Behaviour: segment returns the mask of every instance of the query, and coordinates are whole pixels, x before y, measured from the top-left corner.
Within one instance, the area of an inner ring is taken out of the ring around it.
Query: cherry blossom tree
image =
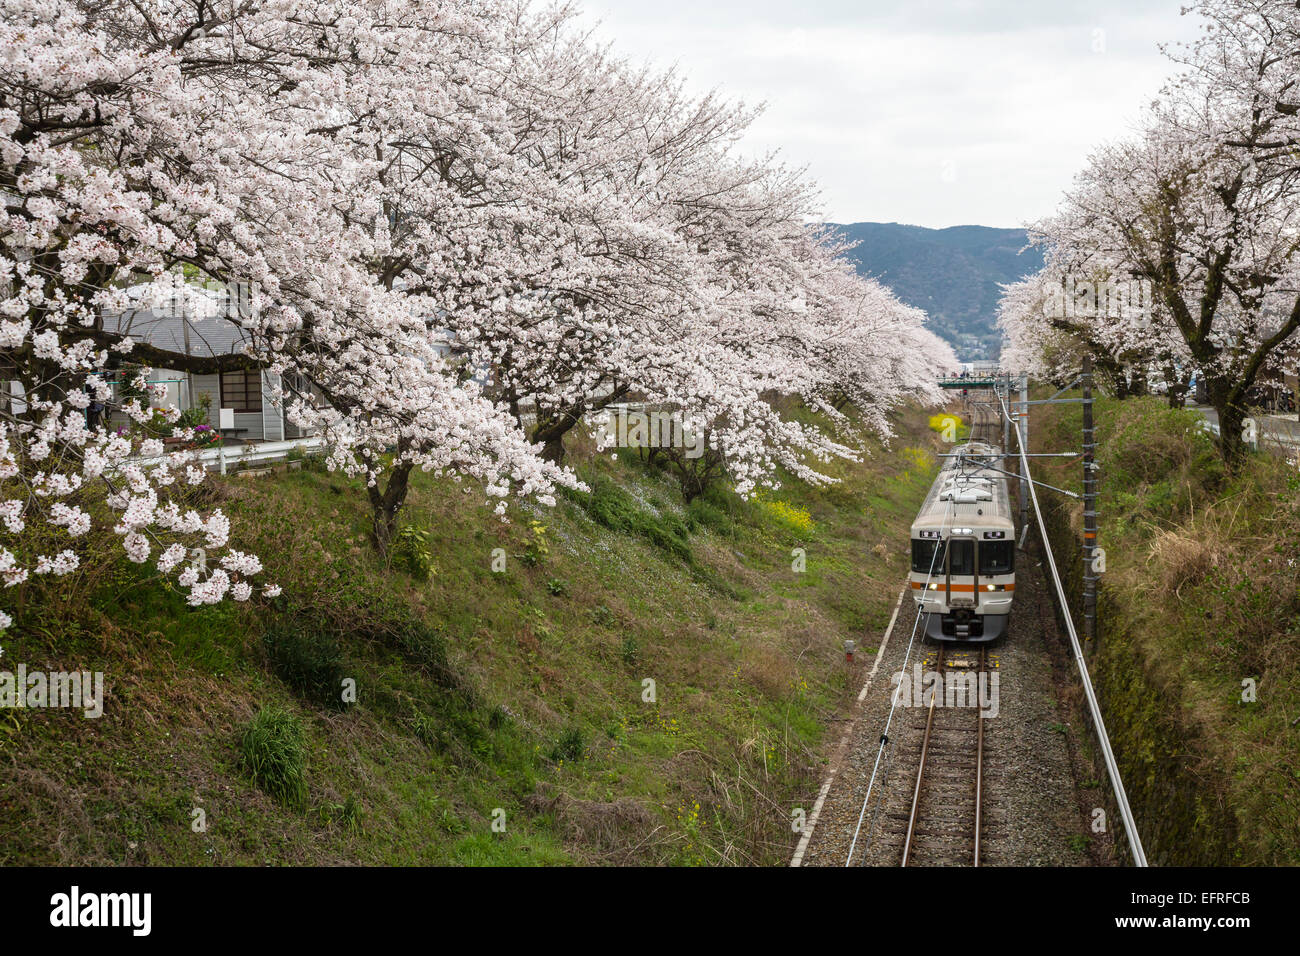
[[[279,374],[287,419],[326,437],[329,465],[365,479],[378,547],[387,548],[415,469],[471,478],[502,513],[510,495],[550,502],[554,485],[577,480],[558,466],[564,434],[587,414],[630,394],[674,409],[709,436],[710,452],[744,493],[783,470],[812,482],[827,480],[808,462],[855,455],[853,447],[779,413],[777,397],[796,396],[835,415],[850,401],[874,429],[885,430],[884,410],[906,395],[925,395],[926,358],[940,354],[917,314],[848,269],[830,241],[807,227],[816,194],[804,176],[768,158],[741,159],[734,148],[754,114],[715,96],[689,97],[675,74],[633,69],[572,27],[572,11],[506,0],[300,0],[291,4],[258,0],[0,0],[0,173],[4,364],[12,392],[0,421],[6,530],[20,536],[35,519],[74,538],[106,519],[131,559],[172,574],[196,546],[209,552],[207,565],[185,564],[178,578],[195,603],[251,595],[257,558],[228,551],[225,518],[190,506],[182,488],[202,482],[202,469],[163,448],[144,425],[175,422],[177,411],[129,400],[122,409],[139,427],[134,439],[93,423],[84,410],[109,398],[108,372],[125,361],[198,374],[257,368]],[[197,356],[133,339],[113,317],[154,298],[191,296],[201,281],[241,290],[222,312],[248,343],[239,354]],[[2,552],[0,572],[15,587],[31,575],[68,573],[95,549],[47,549]],[[124,383],[147,399],[148,384],[132,373]],[[465,358],[460,368],[444,360],[449,343]]]
[[[356,212],[378,207],[383,195],[368,192],[379,161],[361,161],[360,149],[400,133],[415,104],[427,115],[445,87],[416,82],[433,63],[445,68],[482,22],[455,5],[326,2],[294,5],[182,3],[32,6],[13,19],[15,45],[32,61],[14,63],[6,124],[15,146],[9,179],[28,222],[44,213],[54,262],[42,262],[46,275],[74,279],[85,309],[86,342],[126,350],[168,368],[199,373],[262,366],[309,387],[288,396],[290,419],[318,430],[330,440],[330,463],[367,479],[381,548],[391,532],[411,468],[452,469],[484,480],[489,495],[539,494],[544,501],[559,471],[542,465],[502,412],[451,376],[441,361],[426,316],[374,280],[367,266],[377,238]],[[125,277],[162,279],[179,266],[252,289],[251,307],[233,316],[251,340],[246,354],[198,358],[132,342],[104,324],[114,283]],[[90,198],[133,220],[86,223],[64,166],[104,193]],[[75,277],[62,264],[74,256],[85,266]],[[29,76],[45,76],[45,88],[25,81]],[[66,211],[47,204],[52,198],[69,203]]]
[[[1075,281],[1101,275],[1148,283],[1155,306],[1140,322],[1126,314],[1098,316],[1088,325],[1087,342],[1124,364],[1132,352],[1171,371],[1177,366],[1197,370],[1220,419],[1220,448],[1230,464],[1240,460],[1248,394],[1261,376],[1294,362],[1300,323],[1300,165],[1294,161],[1298,10],[1294,4],[1259,0],[1212,0],[1195,8],[1210,19],[1205,38],[1173,55],[1187,67],[1147,114],[1140,136],[1098,149],[1057,213],[1033,228],[1034,238],[1048,247],[1048,268]]]
[[[165,272],[169,257],[185,255],[186,244],[166,222],[170,215],[146,184],[161,162],[145,126],[165,126],[177,91],[171,55],[118,46],[73,4],[8,2],[0,19],[0,183],[0,344],[9,391],[0,410],[0,495],[8,540],[0,549],[5,587],[20,587],[33,578],[72,576],[102,543],[103,529],[111,529],[130,561],[176,575],[193,605],[250,598],[261,565],[256,557],[229,548],[229,523],[220,510],[203,513],[186,491],[202,481],[205,473],[181,453],[165,454],[161,441],[88,427],[87,408],[110,398],[105,373],[111,353],[95,335],[102,309],[123,308],[123,292],[110,283],[124,269],[135,275]],[[151,410],[151,388],[139,373],[125,384],[139,396],[123,403],[129,422],[176,421],[176,409]],[[130,343],[113,342],[118,354],[129,352]],[[182,110],[176,128],[188,133]]]

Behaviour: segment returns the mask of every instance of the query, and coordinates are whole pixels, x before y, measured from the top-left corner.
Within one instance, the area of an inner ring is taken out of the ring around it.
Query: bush
[[[451,689],[461,689],[461,682],[451,666],[448,658],[445,638],[441,632],[432,628],[416,617],[396,625],[390,634],[376,636],[392,638],[387,643],[394,644],[405,658],[439,686]]]
[[[270,796],[287,806],[297,809],[305,807],[307,795],[305,776],[306,754],[302,724],[294,715],[275,707],[263,707],[255,716],[243,734],[240,744],[240,763],[251,775],[256,785]]]
[[[959,416],[949,413],[938,413],[929,417],[929,427],[951,441],[963,441],[968,439],[970,435],[970,427]]]
[[[546,529],[542,523],[534,519],[529,522],[530,537],[523,551],[514,555],[526,566],[533,567],[541,563],[544,558],[549,555],[549,548],[545,539]]]
[[[1143,512],[1171,519],[1217,498],[1225,485],[1227,473],[1212,437],[1202,426],[1199,412],[1171,408],[1153,399],[1130,399],[1109,417],[1100,450],[1103,489],[1121,489],[1138,492]]]
[[[723,534],[729,534],[733,532],[734,524],[728,512],[704,497],[698,497],[689,504],[687,511],[687,524],[693,530],[703,527],[712,529]]]
[[[807,510],[783,501],[758,498],[759,504],[766,515],[776,524],[798,537],[805,538],[811,536],[816,529],[810,514]]]
[[[274,671],[289,687],[306,699],[322,706],[342,708],[342,651],[339,641],[328,625],[301,617],[282,617],[276,619],[263,635],[263,642]]]
[[[635,637],[630,634],[624,637],[621,648],[621,656],[625,664],[629,666],[633,666],[637,663],[639,650],[639,644]]]
[[[581,728],[574,726],[565,730],[557,741],[551,752],[551,758],[558,761],[562,760],[575,761],[582,759],[585,753],[586,744],[585,735]]]
[[[637,509],[635,501],[626,491],[606,477],[601,477],[594,482],[589,496],[584,504],[589,515],[600,524],[612,530],[631,530],[637,522]]]
[[[427,581],[436,573],[429,545],[429,535],[427,531],[408,524],[400,529],[395,538],[391,551],[391,555],[394,565],[407,572],[415,580],[423,582]]]

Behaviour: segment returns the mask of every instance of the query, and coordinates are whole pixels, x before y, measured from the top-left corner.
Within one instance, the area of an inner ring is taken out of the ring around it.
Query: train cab
[[[998,449],[978,442],[954,448],[954,456],[937,478],[911,530],[911,588],[929,638],[936,641],[984,642],[996,640],[1007,632],[1015,586],[1015,533],[1004,475],[994,467],[999,455]]]

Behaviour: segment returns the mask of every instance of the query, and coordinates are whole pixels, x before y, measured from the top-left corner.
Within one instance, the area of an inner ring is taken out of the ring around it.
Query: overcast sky
[[[894,221],[937,227],[964,224],[1018,226],[1050,212],[1096,143],[1124,136],[1173,69],[1156,44],[1194,38],[1199,24],[1179,14],[1182,0],[582,0],[588,22],[601,21],[597,33],[634,61],[678,66],[698,91],[716,87],[747,102],[768,104],[745,145],[754,151],[778,148],[789,163],[806,166],[822,187],[826,218],[833,221]]]

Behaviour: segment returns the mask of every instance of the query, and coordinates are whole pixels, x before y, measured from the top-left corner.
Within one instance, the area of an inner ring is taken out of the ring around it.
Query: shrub
[[[461,689],[461,683],[449,662],[445,638],[441,632],[432,628],[419,619],[413,618],[396,625],[391,632],[377,636],[386,643],[394,644],[404,657],[440,687],[455,689]]]
[[[816,530],[810,514],[806,509],[778,500],[769,500],[760,498],[759,503],[765,514],[778,525],[799,537],[808,537]]]
[[[629,666],[634,666],[638,658],[639,646],[638,642],[634,636],[630,634],[624,637],[621,648],[621,656],[625,664]]]
[[[550,553],[545,539],[546,529],[542,523],[534,519],[529,521],[530,535],[528,541],[523,551],[515,555],[525,565],[531,567],[538,565]]]
[[[605,476],[596,480],[585,503],[585,507],[590,516],[600,524],[612,530],[631,530],[637,522],[637,509],[635,501],[626,491]]]
[[[408,524],[398,531],[390,553],[394,564],[403,570],[416,580],[423,582],[428,581],[436,572],[429,544],[429,535],[427,531]]]
[[[190,443],[191,447],[198,449],[218,444],[221,439],[220,433],[206,424],[200,424],[195,427],[193,438]]]
[[[323,706],[342,707],[342,651],[338,639],[327,625],[303,617],[280,617],[275,620],[263,635],[263,642],[274,671],[289,687],[306,699]]]
[[[298,718],[278,707],[263,707],[255,716],[243,734],[240,744],[240,763],[251,775],[256,785],[270,796],[287,806],[298,809],[305,807],[307,792],[305,773],[306,754],[302,724]]]
[[[201,393],[196,404],[181,412],[175,424],[176,428],[195,428],[201,425],[207,426],[210,417],[211,397],[205,393]]]
[[[586,745],[585,735],[581,727],[571,726],[563,732],[552,749],[551,754],[552,759],[573,761],[580,760],[584,756]]]
[[[929,417],[929,427],[949,439],[956,441],[960,441],[970,438],[970,427],[959,417],[950,413],[938,413]]]
[[[712,529],[724,534],[732,534],[734,523],[729,514],[717,505],[703,497],[698,497],[689,504],[687,511],[687,525],[693,530],[703,527]]]

